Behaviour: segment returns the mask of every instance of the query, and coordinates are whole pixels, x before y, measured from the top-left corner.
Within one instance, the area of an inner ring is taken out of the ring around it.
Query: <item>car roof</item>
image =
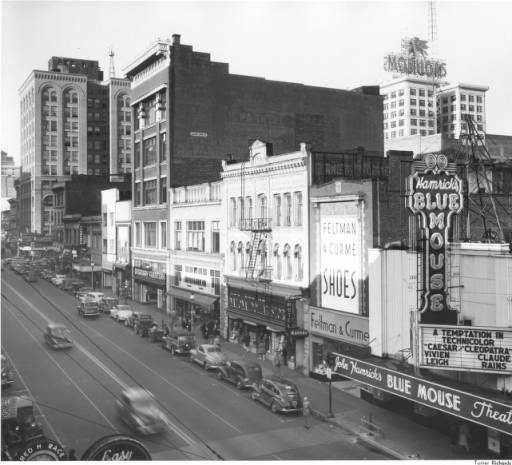
[[[47,328],[52,329],[61,328],[68,329],[66,325],[58,323],[51,323],[47,325]]]
[[[279,386],[284,387],[292,387],[296,389],[298,389],[295,383],[285,378],[277,376],[271,376],[266,378],[263,380],[268,380]]]
[[[149,392],[142,388],[137,388],[133,387],[135,388],[129,388],[123,391],[122,394],[129,398],[133,400],[139,399],[143,399],[152,398],[152,396]]]

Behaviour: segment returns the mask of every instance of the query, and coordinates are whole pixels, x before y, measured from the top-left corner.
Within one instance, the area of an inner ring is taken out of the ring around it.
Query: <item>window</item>
[[[423,89],[419,89],[419,96],[424,97],[425,95],[425,90]]]
[[[303,278],[303,265],[302,250],[301,246],[297,244],[294,249],[294,277],[296,281],[301,281]]]
[[[275,226],[281,226],[281,198],[280,194],[274,194],[274,216]]]
[[[187,221],[187,250],[192,251],[198,251],[205,252],[205,221]]]
[[[111,227],[112,226],[114,225],[114,212],[110,212],[109,215],[109,221],[110,219],[109,223]]]
[[[231,265],[231,271],[236,271],[237,267],[236,256],[236,248],[235,243],[233,240],[230,245],[230,249]]]
[[[402,99],[399,100],[399,104],[400,108],[402,106],[404,106],[404,100]]]
[[[134,205],[136,206],[140,206],[141,202],[141,184],[140,182],[136,182],[135,184],[134,199]]]
[[[140,222],[136,222],[135,225],[135,238],[134,240],[136,247],[140,247],[141,245],[141,224]]]
[[[417,114],[416,109],[411,109],[410,111],[410,115],[412,116],[416,116]]]
[[[294,194],[295,216],[295,225],[298,226],[302,226],[303,220],[303,214],[302,216],[303,206],[302,193],[300,192],[295,192]]]
[[[176,221],[175,224],[175,249],[178,250],[182,250],[182,222],[180,221]]]
[[[413,96],[411,95],[416,95],[416,90],[415,88],[411,88],[410,91],[410,95]]]
[[[218,221],[212,221],[211,226],[211,253],[219,253],[220,251],[220,222]]]
[[[400,109],[398,114],[399,116],[403,116],[405,115],[405,111],[404,109]]]
[[[390,126],[391,128],[395,128],[396,126],[396,121],[391,121]]]
[[[469,105],[469,110],[470,112],[474,112],[474,105]]]
[[[398,136],[401,137],[405,136],[404,135],[404,129],[400,129],[398,132]]]
[[[252,208],[252,197],[246,197],[245,205],[246,209],[246,218],[251,219],[253,215]]]
[[[460,100],[462,101],[466,101],[466,95],[464,94],[460,94]]]
[[[160,177],[160,203],[166,203],[167,201],[167,179],[166,177],[162,177],[161,179]]]
[[[143,165],[146,166],[151,165],[156,163],[156,137],[152,137],[143,141]]]
[[[398,121],[398,125],[400,126],[404,126],[404,120],[402,119]]]
[[[155,248],[157,247],[156,226],[156,222],[144,222],[144,237],[145,247]]]
[[[157,185],[156,180],[153,180],[149,181],[145,181],[144,183],[143,190],[144,188],[143,195],[143,199],[144,205],[156,204],[157,202],[156,196],[157,190]]]
[[[417,103],[417,100],[416,99],[412,99],[411,97],[410,101],[410,105],[414,105],[414,107]]]
[[[461,106],[461,111],[466,111],[466,105],[465,104],[461,104],[460,108]]]
[[[174,282],[175,286],[179,286],[181,281],[181,274],[183,266],[181,265],[175,265],[174,267],[175,271]]]
[[[292,271],[291,250],[289,244],[285,244],[283,248],[283,256],[284,274],[283,279],[287,279],[288,280],[292,279]]]
[[[290,193],[286,193],[285,195],[284,193],[285,205],[285,219],[284,217],[285,222],[284,226],[291,226],[292,222],[292,200],[291,195]]]
[[[237,214],[237,202],[236,198],[232,197],[230,200],[231,207],[230,210],[231,211],[230,224],[231,227],[235,227],[236,226]]]
[[[391,102],[390,107],[391,109],[396,108],[396,101],[392,101],[394,102]]]
[[[469,95],[469,102],[474,102],[474,96],[473,95]]]
[[[167,247],[167,227],[166,229],[167,224],[165,221],[161,221],[163,222],[160,222],[160,248],[162,249],[166,249]]]
[[[391,93],[391,98],[396,98],[396,92],[395,91]]]
[[[216,270],[210,270],[211,281],[213,290],[216,295],[220,295],[220,271]]]
[[[482,113],[483,109],[483,107],[478,105],[477,107],[477,111],[478,113]]]
[[[425,100],[421,100],[420,98],[419,102],[419,106],[424,107],[425,105]]]
[[[424,117],[426,114],[425,110],[420,109],[419,112],[419,116],[420,116]]]
[[[388,129],[388,124],[386,121],[384,124],[384,129]]]
[[[165,162],[167,159],[167,140],[166,133],[161,133],[160,136],[160,155],[159,153],[160,159],[160,163]]]
[[[482,96],[477,96],[477,103],[482,103],[483,99],[482,100]]]
[[[135,168],[139,168],[140,166],[140,142],[135,142],[134,147],[134,162]]]
[[[258,197],[259,205],[259,210],[260,218],[267,218],[268,216],[267,203],[267,199],[265,195],[261,193]]]
[[[423,127],[427,126],[426,125],[426,120],[420,119],[419,121],[419,125]]]

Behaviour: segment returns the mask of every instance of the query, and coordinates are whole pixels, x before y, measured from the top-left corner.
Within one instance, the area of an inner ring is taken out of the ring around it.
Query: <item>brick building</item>
[[[158,249],[153,239],[162,233],[162,228],[168,229],[167,188],[218,180],[221,160],[231,157],[239,161],[247,159],[249,141],[257,139],[271,141],[277,154],[295,150],[302,141],[309,141],[315,150],[335,150],[364,146],[367,151],[381,152],[383,143],[382,126],[382,104],[377,87],[365,87],[352,91],[306,86],[301,84],[272,81],[262,78],[230,74],[228,64],[211,61],[209,54],[194,51],[191,46],[181,44],[179,35],[173,35],[173,41],[160,41],[140,55],[124,70],[131,81],[132,102],[134,126],[133,222],[140,223],[140,235],[134,227],[133,260],[138,260],[154,272],[165,273],[166,252]]]

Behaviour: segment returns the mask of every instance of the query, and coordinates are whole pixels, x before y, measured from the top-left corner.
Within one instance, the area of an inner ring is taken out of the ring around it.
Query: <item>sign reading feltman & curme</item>
[[[361,229],[360,222],[357,216],[332,215],[323,215],[320,220],[321,234],[320,240],[321,284],[321,306],[354,314],[359,314],[359,285],[361,274],[361,258],[362,254],[361,239]]]
[[[344,314],[338,311],[334,311],[310,306],[310,323],[309,330],[314,334],[323,336],[331,339],[348,342],[353,344],[366,346],[369,341],[369,325],[368,318],[357,315]]]
[[[422,324],[455,324],[457,320],[457,312],[450,308],[447,302],[448,290],[446,276],[446,247],[450,225],[452,215],[459,213],[463,209],[462,182],[457,175],[448,171],[448,159],[444,154],[432,153],[423,156],[425,166],[422,172],[416,171],[414,175],[409,177],[408,202],[408,208],[415,214],[419,216],[424,233],[422,277],[417,279],[423,284],[422,304],[420,308]]]
[[[504,373],[512,373],[512,329],[502,329],[482,327],[440,326],[420,325],[421,336],[420,343],[422,348],[420,356],[420,367],[467,371],[475,371]]]
[[[395,371],[351,357],[340,354],[334,353],[335,359],[335,366],[334,371],[341,375],[390,393],[427,406],[494,429],[512,435],[512,406],[468,393],[412,376]]]

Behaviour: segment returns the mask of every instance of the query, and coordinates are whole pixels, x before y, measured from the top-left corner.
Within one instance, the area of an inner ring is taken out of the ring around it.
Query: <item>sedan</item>
[[[119,400],[117,400],[117,409],[120,419],[135,431],[141,434],[153,434],[165,431],[168,427],[169,421],[166,415],[161,410],[151,393],[142,388],[129,388],[122,392]]]
[[[226,363],[226,359],[220,348],[218,346],[210,344],[203,344],[196,349],[190,350],[190,360],[202,366],[206,370],[213,368],[218,368]]]
[[[117,310],[114,317],[118,322],[124,322],[133,315],[133,311],[129,305],[120,304],[115,307]]]
[[[299,413],[302,408],[301,396],[297,387],[294,383],[284,378],[275,376],[264,378],[259,384],[254,386],[251,396],[252,399],[258,401],[271,408],[272,412],[294,412]]]
[[[45,341],[51,348],[56,349],[60,349],[69,348],[73,346],[73,342],[68,328],[65,325],[52,323],[47,326],[45,334]]]
[[[218,378],[221,380],[225,380],[235,384],[238,389],[247,388],[251,387],[260,383],[262,378],[262,370],[260,365],[254,362],[238,361],[229,361],[224,365],[220,366],[218,369]]]

